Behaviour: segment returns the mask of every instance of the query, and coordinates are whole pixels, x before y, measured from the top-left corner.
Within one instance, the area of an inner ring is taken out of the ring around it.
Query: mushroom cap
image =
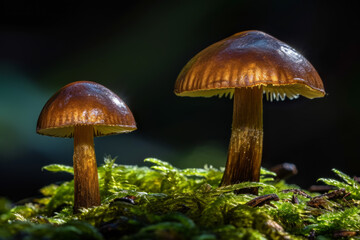
[[[40,134],[45,135],[59,137],[73,137],[74,130],[74,126],[81,125],[94,125],[94,136],[101,136],[132,131],[136,129],[136,124],[133,116],[130,110],[127,106],[117,95],[107,88],[97,83],[89,81],[77,81],[64,86],[51,97],[44,106],[38,119],[36,132]]]
[[[271,36],[263,32],[252,30],[238,33],[209,46],[193,57],[185,66],[180,73],[175,84],[175,94],[179,96],[195,96],[210,97],[216,95],[228,94],[233,95],[234,88],[262,86],[264,91],[272,99],[284,99],[286,95],[291,99],[301,95],[310,98],[323,97],[325,93],[324,87],[321,79],[314,67],[300,54],[290,46]]]

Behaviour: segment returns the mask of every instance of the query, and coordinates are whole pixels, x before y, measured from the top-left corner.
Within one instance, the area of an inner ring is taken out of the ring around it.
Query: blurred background
[[[247,0],[227,1],[213,0],[201,1],[185,0],[181,1],[122,1],[120,5],[98,0],[95,5],[87,1],[60,1],[35,2],[2,1],[0,8],[0,194],[14,201],[39,194],[38,189],[52,182],[70,180],[73,176],[45,172],[41,170],[42,166],[56,163],[72,165],[73,139],[55,138],[37,135],[35,131],[38,116],[45,102],[60,88],[70,82],[81,80],[91,80],[104,85],[119,95],[131,109],[137,122],[138,130],[128,134],[96,138],[95,142],[98,165],[102,164],[104,155],[117,156],[117,164],[131,164],[144,165],[143,160],[148,157],[155,157],[170,162],[177,167],[202,167],[205,163],[220,167],[225,165],[232,118],[232,101],[225,98],[185,98],[174,96],[173,89],[178,73],[191,57],[209,45],[240,31],[254,29],[264,31],[289,44],[305,56],[318,71],[324,83],[327,94],[324,98],[311,100],[303,98],[274,102],[264,102],[264,137],[263,166],[268,168],[279,163],[288,162],[298,165],[299,174],[288,181],[307,188],[321,177],[334,177],[331,168],[337,168],[352,176],[360,174],[359,135],[360,131],[359,68],[359,17],[355,3],[327,1],[253,1]]]

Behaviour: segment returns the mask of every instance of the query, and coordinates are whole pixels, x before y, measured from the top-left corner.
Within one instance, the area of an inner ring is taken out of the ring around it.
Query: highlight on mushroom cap
[[[94,128],[94,136],[101,136],[126,132],[136,130],[136,124],[133,115],[128,107],[117,95],[107,88],[97,83],[89,81],[77,81],[69,84],[63,87],[50,98],[41,111],[37,124],[37,133],[44,135],[59,137],[73,137],[74,126],[79,125],[92,125]]]
[[[324,97],[325,93],[324,87],[321,79],[314,67],[299,53],[290,46],[271,36],[263,32],[253,30],[251,31],[246,31],[235,34],[208,47],[200,52],[188,62],[179,75],[175,84],[175,93],[179,96],[195,96],[210,97],[216,95],[233,95],[234,88],[243,87],[263,87],[264,92],[269,100],[278,100],[287,97],[291,99],[301,95],[308,98]]]

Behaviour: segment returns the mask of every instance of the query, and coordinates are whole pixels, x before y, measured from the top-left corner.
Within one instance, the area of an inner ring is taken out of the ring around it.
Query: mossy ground
[[[291,192],[283,192],[283,190],[299,188],[293,185],[287,185],[284,181],[274,182],[274,173],[262,169],[260,183],[245,183],[224,187],[218,187],[223,171],[209,166],[193,169],[178,169],[165,162],[151,158],[144,160],[153,164],[151,168],[115,164],[115,159],[107,157],[104,164],[98,168],[102,206],[82,210],[77,214],[73,214],[73,181],[65,182],[60,185],[50,185],[39,190],[44,197],[32,199],[22,205],[15,205],[0,197],[0,239],[192,239],[196,240],[229,239],[330,239],[338,237],[356,239],[360,239],[358,232],[360,228],[360,210],[358,206],[360,199],[359,183],[353,179],[337,170],[333,170],[342,180],[320,179],[324,183],[345,189],[351,195],[334,198],[322,197],[319,205],[309,205],[309,201],[315,199]],[[277,194],[279,201],[272,201],[270,205],[251,207],[246,203],[258,196],[247,194],[235,194],[234,190],[250,187],[259,187],[259,195]],[[72,167],[60,165],[50,165],[43,168],[48,171],[73,173]],[[314,197],[319,194],[307,193]],[[294,201],[293,197],[298,199],[298,203]]]

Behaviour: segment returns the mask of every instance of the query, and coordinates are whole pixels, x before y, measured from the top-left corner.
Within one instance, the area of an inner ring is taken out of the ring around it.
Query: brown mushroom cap
[[[203,50],[190,60],[182,70],[177,79],[175,86],[175,94],[182,96],[195,96],[210,97],[216,95],[233,94],[234,88],[262,86],[265,93],[270,100],[288,97],[291,99],[301,95],[310,98],[323,97],[325,93],[324,87],[320,77],[315,69],[304,57],[291,47],[275,38],[261,31],[244,31],[231,36],[212,45]]]
[[[136,129],[136,124],[133,116],[130,110],[124,102],[114,93],[107,88],[97,83],[89,81],[77,81],[69,84],[63,87],[50,98],[41,111],[37,124],[37,133],[44,135],[59,137],[73,137],[74,126],[79,125],[93,125],[94,129],[94,136],[101,136],[132,131]]]

